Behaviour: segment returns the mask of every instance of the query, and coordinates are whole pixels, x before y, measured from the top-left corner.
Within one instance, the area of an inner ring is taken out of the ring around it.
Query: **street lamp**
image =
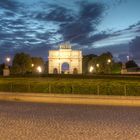
[[[108,59],[107,62],[108,64],[111,63],[111,59]]]
[[[34,67],[34,64],[31,64],[31,67]]]
[[[10,57],[6,57],[5,61],[7,61],[5,63],[6,67],[10,67],[9,66],[11,59]]]
[[[94,68],[93,66],[90,66],[89,71],[91,74],[93,72]]]
[[[127,61],[131,60],[130,59],[129,54],[127,57]]]
[[[95,65],[99,68],[100,65],[98,64]]]
[[[9,64],[11,60],[11,58],[10,57],[6,57],[5,62],[6,60],[5,65],[5,66],[3,70],[3,76],[9,76],[10,75],[10,71]]]
[[[9,57],[8,58],[7,56],[6,61],[8,64],[11,60],[11,58]]]
[[[111,73],[111,64],[110,66],[111,62],[111,59],[108,59],[107,62],[108,66],[109,70],[108,68],[109,71],[107,72]]]
[[[41,73],[42,71],[42,69],[39,65],[37,68],[38,73]]]

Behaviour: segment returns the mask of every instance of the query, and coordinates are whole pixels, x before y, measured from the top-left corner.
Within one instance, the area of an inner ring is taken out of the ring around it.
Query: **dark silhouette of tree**
[[[44,65],[44,73],[48,74],[48,69],[49,65],[48,67],[48,61],[46,61]]]
[[[107,53],[104,53],[99,56],[92,54],[88,55],[83,57],[83,72],[86,73],[84,72],[89,73],[102,73],[106,74],[113,73],[120,73],[121,71],[122,63],[120,62],[114,62],[112,54],[109,52],[105,52]],[[91,66],[92,68],[93,66],[93,71],[91,72],[89,71]]]
[[[44,67],[45,63],[44,60],[40,57],[33,57],[31,58],[32,62],[32,72],[35,73],[36,73],[37,70],[36,70],[38,66],[40,66],[44,72],[45,66]]]
[[[4,74],[3,73],[3,70],[5,66],[4,62],[3,64],[0,64],[0,75]]]
[[[15,74],[25,74],[26,73],[31,72],[31,67],[32,61],[30,55],[23,53],[17,53],[14,57],[12,67],[12,73]]]
[[[83,74],[87,74],[88,72],[88,68],[89,62],[94,58],[98,56],[94,54],[90,54],[88,55],[84,55],[82,61],[82,66]]]
[[[138,66],[135,62],[134,60],[131,60],[126,63],[126,68],[137,68]]]
[[[121,72],[122,66],[122,62],[115,62],[117,63],[113,63],[112,66],[112,73],[116,74],[120,74]]]
[[[99,63],[100,67],[99,68],[99,72],[102,73],[111,73],[111,70],[113,62],[113,57],[111,53],[109,52],[101,54],[98,58],[97,63]],[[107,61],[110,60],[110,62]]]

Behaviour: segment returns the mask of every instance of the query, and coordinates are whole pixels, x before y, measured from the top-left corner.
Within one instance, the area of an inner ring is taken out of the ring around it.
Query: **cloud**
[[[26,2],[23,0],[0,0],[0,53],[6,54],[8,53],[13,54],[20,51],[26,51],[32,54],[36,55],[40,55],[47,58],[47,51],[51,48],[56,48],[60,43],[65,41],[69,41],[78,49],[83,49],[84,53],[89,52],[96,50],[100,50],[96,52],[106,49],[110,47],[115,49],[121,44],[122,48],[127,43],[133,39],[139,34],[140,30],[140,24],[135,24],[126,29],[115,32],[111,31],[99,32],[97,31],[97,27],[102,20],[106,9],[103,3],[94,2],[91,0],[84,1],[78,0],[72,0],[68,3],[69,2],[61,0],[53,1],[49,0],[42,3],[38,0]],[[113,0],[117,5],[121,2]]]
[[[108,34],[108,32],[102,32],[102,33],[98,35],[98,34],[93,37],[94,39],[93,47],[96,48],[111,46],[115,45],[114,46],[121,44],[128,44],[133,39],[140,34],[140,24],[139,22],[135,24],[128,27],[128,28],[114,32],[110,33],[112,32],[110,30]]]
[[[130,51],[132,54],[134,59],[139,60],[140,60],[140,35],[136,37],[136,38],[131,41],[130,46]]]
[[[71,41],[72,43],[76,43],[81,45],[85,45],[92,44],[87,42],[91,42],[92,38],[91,36],[90,38],[90,33],[96,30],[96,27],[99,22],[100,22],[102,14],[104,10],[104,5],[99,3],[91,3],[83,1],[82,2],[80,1],[81,2],[76,2],[77,4],[77,8],[80,9],[76,11],[78,12],[74,12],[73,9],[67,8],[69,7],[64,7],[57,4],[49,4],[47,3],[45,4],[48,10],[43,12],[40,12],[36,14],[33,14],[33,17],[38,20],[42,20],[48,22],[52,22],[58,25],[59,27],[57,33],[62,35],[63,37],[63,41]]]
[[[89,3],[83,2],[85,3],[82,2],[81,4],[80,15],[79,19],[83,20],[81,21],[86,21],[96,23],[99,21],[100,21],[101,16],[104,9],[104,8],[103,4],[99,3]]]
[[[13,0],[0,0],[0,8],[6,9],[12,11],[14,11],[18,10],[20,5],[17,1]]]
[[[24,38],[25,33],[25,29],[24,25],[25,27],[25,22],[21,19],[13,19],[15,18],[11,19],[6,19],[6,18],[4,19],[0,18],[1,19],[0,26],[1,26],[0,31],[0,40],[4,40],[6,41],[7,39],[10,40],[8,39],[12,40],[16,37],[18,37],[16,36],[20,37]]]
[[[5,16],[8,17],[14,17],[15,15],[15,13],[11,11],[5,11]]]
[[[95,31],[96,29],[96,27],[100,20],[102,15],[103,9],[103,5],[98,3],[81,3],[80,8],[79,14],[76,19],[71,22],[68,22],[60,24],[59,34],[60,32],[63,35],[64,41],[69,41],[69,39],[72,43],[76,43],[80,45],[87,45],[87,43],[91,40],[90,33]]]
[[[51,9],[45,13],[43,12],[37,13],[35,17],[36,19],[48,21],[59,22],[69,22],[73,20],[74,20],[74,16],[71,14],[70,13],[67,9],[61,6],[55,5],[50,5],[49,9]]]
[[[16,43],[15,45],[18,49],[22,46],[35,45],[35,43],[39,44],[40,43],[46,43],[44,42],[52,43],[52,47],[56,42],[69,41],[69,40],[73,43],[77,43],[77,45],[85,45],[92,44],[88,42],[91,42],[93,38],[89,34],[94,31],[95,31],[95,24],[99,23],[103,9],[103,5],[98,3],[90,3],[86,2],[82,3],[80,1],[79,6],[79,12],[75,13],[70,9],[67,7],[59,6],[61,5],[51,4],[47,5],[48,10],[41,11],[39,10],[34,13],[31,9],[29,14],[24,12],[19,14],[19,15],[13,13],[14,12],[9,12],[5,11],[6,18],[2,20],[1,24],[5,25],[4,29],[5,33],[1,32],[1,36],[5,41],[10,39],[10,37],[12,41],[14,39]],[[7,17],[12,16],[13,15],[13,19]]]

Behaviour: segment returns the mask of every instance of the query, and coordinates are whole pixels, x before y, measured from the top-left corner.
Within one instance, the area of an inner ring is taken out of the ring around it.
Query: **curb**
[[[3,101],[9,101],[26,102],[43,103],[52,103],[67,104],[71,104],[96,105],[102,105],[119,106],[140,106],[140,96],[137,97],[133,96],[126,97],[124,96],[103,96],[85,95],[77,95],[55,94],[51,94],[33,93],[16,93],[4,92],[0,92],[0,100]]]

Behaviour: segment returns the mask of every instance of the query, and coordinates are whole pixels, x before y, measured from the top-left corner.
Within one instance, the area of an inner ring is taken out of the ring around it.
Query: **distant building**
[[[59,46],[59,50],[50,50],[49,53],[48,62],[49,60],[49,74],[82,74],[82,51],[78,50],[72,50],[71,45],[68,43],[64,43]]]

